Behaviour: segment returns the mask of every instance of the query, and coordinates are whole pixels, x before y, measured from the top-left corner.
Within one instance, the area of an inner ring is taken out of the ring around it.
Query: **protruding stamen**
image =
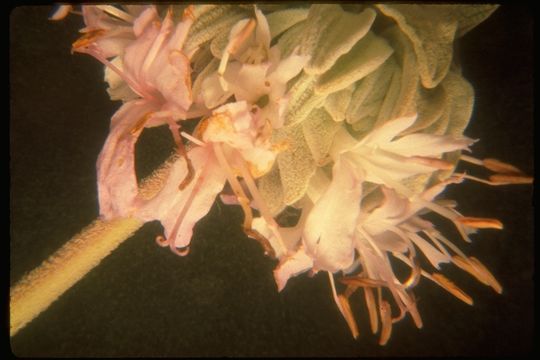
[[[484,265],[477,259],[473,257],[465,258],[459,256],[455,256],[451,259],[458,267],[472,275],[478,280],[484,284],[491,287],[498,293],[502,293],[502,287],[500,284]]]
[[[185,149],[183,142],[182,142],[180,138],[177,144],[177,149],[181,156],[185,159],[187,168],[187,174],[179,185],[179,189],[180,191],[184,189],[190,184],[193,179],[195,174],[195,170],[191,161]]]
[[[169,118],[168,121],[169,127],[177,148],[177,151],[180,155],[186,161],[187,173],[184,178],[179,185],[179,190],[182,191],[190,184],[194,177],[195,171],[191,161],[188,155],[182,140],[179,133],[181,126],[176,122],[172,119]]]
[[[523,175],[517,174],[494,174],[489,177],[490,182],[494,185],[499,185],[522,184],[533,184],[534,178],[530,176]]]
[[[378,318],[375,297],[373,293],[373,289],[372,289],[368,287],[363,287],[364,290],[366,305],[367,306],[370,319],[370,325],[372,333],[374,334],[378,332]]]
[[[187,155],[188,154],[184,151],[182,155],[186,161],[186,164],[188,171],[186,175],[179,185],[179,190],[181,191],[183,190],[190,184],[194,177],[195,171],[191,161]]]
[[[232,170],[227,160],[219,143],[214,143],[213,146],[214,152],[222,169],[225,171],[228,181],[232,188],[244,213],[244,220],[243,229],[246,234],[259,242],[263,246],[265,253],[275,258],[275,252],[268,240],[258,232],[252,228],[253,213],[250,206],[250,202],[241,185]]]
[[[343,294],[343,296],[347,297],[348,298],[357,291],[358,287],[353,285],[348,285]]]
[[[440,233],[438,231],[434,231],[430,233],[434,238],[440,241],[441,241],[453,251],[457,254],[462,257],[466,257],[466,255],[454,244]]]
[[[407,290],[417,285],[420,279],[421,275],[421,268],[418,260],[413,254],[410,258],[413,265],[412,270],[412,271],[409,277],[403,284]]]
[[[387,343],[391,336],[392,328],[391,308],[389,302],[382,300],[379,307],[382,325],[381,336],[378,344],[383,346]]]
[[[357,339],[359,335],[359,330],[350,306],[349,301],[346,297],[342,295],[338,295],[338,299],[343,309],[343,314],[346,321],[349,327],[354,339]]]
[[[497,159],[491,158],[487,158],[482,161],[483,166],[488,169],[492,171],[497,173],[508,174],[522,174],[523,172],[519,169],[511,164],[505,163]]]
[[[450,280],[443,275],[439,273],[431,274],[431,279],[446,290],[456,297],[469,305],[473,305],[473,299],[462,290],[458,287]]]
[[[470,217],[458,217],[454,220],[466,226],[474,228],[482,228],[503,229],[503,224],[499,220],[495,219],[488,218]]]
[[[199,193],[201,187],[206,177],[206,175],[209,170],[209,166],[203,166],[202,170],[198,177],[196,182],[192,189],[190,194],[183,206],[177,219],[173,227],[169,237],[169,246],[171,250],[176,254],[182,256],[186,256],[189,252],[189,246],[187,246],[180,251],[175,245],[175,240],[179,229],[187,212],[190,208],[196,194]]]
[[[472,265],[479,275],[481,275],[483,278],[488,284],[490,286],[498,293],[501,294],[502,292],[502,287],[500,284],[489,270],[477,259],[473,257],[469,257],[469,260]]]
[[[339,279],[340,282],[346,285],[361,287],[366,288],[366,287],[373,288],[383,287],[387,285],[386,281],[372,279],[370,278],[361,277],[355,276],[357,277],[343,277]]]
[[[392,226],[388,229],[400,237],[407,245],[409,252],[408,256],[411,262],[412,266],[412,271],[410,275],[407,279],[403,284],[407,290],[415,286],[419,282],[421,275],[421,270],[419,262],[416,256],[415,248],[411,240],[411,234],[417,236],[413,233],[407,234],[397,226]]]
[[[460,159],[467,162],[480,166],[484,166],[483,161],[479,159],[477,159],[471,156],[466,155],[462,153],[460,156]]]
[[[246,166],[245,162],[240,158],[240,169],[243,177],[248,188],[250,193],[255,201],[258,208],[263,218],[272,232],[283,252],[286,252],[287,250],[281,235],[278,229],[278,225],[273,218],[266,204],[263,200],[253,179],[249,171]]]
[[[516,184],[530,184],[534,181],[533,177],[525,175],[520,169],[512,165],[493,158],[488,158],[481,160],[468,156],[462,154],[461,159],[468,162],[484,167],[496,173],[490,176],[488,180],[483,179],[468,175],[463,176],[466,178],[493,186]]]
[[[347,310],[343,307],[342,302],[339,297],[336,290],[333,275],[329,270],[326,275],[328,275],[332,293],[335,302],[340,312],[347,322],[349,325],[349,317],[347,314]],[[351,332],[355,335],[354,330],[351,328]],[[358,329],[356,329],[357,335],[358,337]],[[352,317],[352,311],[349,316]],[[350,313],[350,306],[348,310]],[[354,323],[354,318],[352,318],[352,319]],[[352,326],[350,324],[349,327],[351,327]],[[356,335],[355,338],[356,340]]]

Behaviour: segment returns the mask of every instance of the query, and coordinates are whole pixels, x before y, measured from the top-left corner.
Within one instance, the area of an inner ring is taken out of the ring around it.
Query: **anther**
[[[487,158],[482,161],[482,162],[484,166],[485,167],[490,170],[497,173],[508,174],[522,174],[522,171],[514,166],[503,162],[497,159],[491,158]]]
[[[467,226],[474,228],[482,228],[503,229],[503,224],[499,220],[495,219],[488,218],[468,217],[456,217],[455,221]]]
[[[473,305],[473,300],[471,297],[458,287],[450,280],[443,275],[439,273],[431,274],[432,279],[439,285],[456,297],[469,305]]]
[[[95,29],[97,30],[92,30],[86,33],[72,44],[72,52],[73,50],[77,51],[81,48],[85,47],[94,42],[98,38],[104,34],[106,30],[100,29]]]
[[[533,177],[517,174],[498,174],[500,173],[489,176],[489,181],[497,185],[522,184],[529,184],[533,183]]]
[[[358,339],[359,333],[358,327],[353,314],[349,303],[348,298],[342,295],[338,295],[337,297],[343,310],[343,315],[349,327],[354,339]]]

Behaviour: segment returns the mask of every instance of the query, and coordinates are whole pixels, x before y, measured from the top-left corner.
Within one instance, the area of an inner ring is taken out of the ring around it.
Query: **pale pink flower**
[[[137,184],[134,165],[134,146],[140,133],[144,127],[168,124],[178,143],[179,139],[176,121],[185,119],[194,115],[188,111],[192,103],[191,88],[190,59],[182,52],[183,44],[193,20],[188,12],[175,27],[172,20],[172,12],[168,12],[162,23],[159,19],[156,8],[152,6],[144,9],[134,21],[130,30],[135,38],[123,51],[120,55],[122,66],[121,70],[106,59],[114,55],[102,44],[103,37],[98,36],[93,40],[88,38],[83,42],[75,42],[74,47],[75,51],[87,53],[95,57],[118,74],[140,98],[126,102],[111,119],[111,131],[97,161],[100,214],[105,218],[112,218],[132,213],[137,195]],[[116,22],[103,17],[100,8],[92,8],[83,9],[87,26],[104,27],[110,32],[119,26]],[[123,41],[110,36],[110,41],[123,45]]]
[[[279,288],[283,287],[289,277],[312,268],[316,271],[323,270],[334,273],[341,270],[347,270],[353,262],[358,223],[361,218],[360,205],[362,194],[362,181],[368,181],[388,186],[406,194],[416,205],[402,209],[395,197],[390,197],[392,205],[388,205],[383,209],[377,209],[368,220],[368,230],[376,230],[377,221],[386,221],[390,215],[397,221],[403,221],[425,206],[432,206],[453,220],[455,215],[410,192],[398,181],[414,175],[433,172],[451,165],[439,159],[446,152],[467,148],[473,141],[466,138],[458,139],[448,136],[440,136],[428,134],[412,134],[395,139],[404,130],[414,123],[416,115],[392,120],[375,129],[359,141],[355,140],[345,130],[338,134],[332,150],[335,159],[332,181],[321,197],[315,200],[315,205],[308,216],[302,237],[302,246],[300,250],[311,257],[314,263],[294,260],[294,266],[286,263],[288,259],[283,260],[274,273]],[[297,257],[304,259],[303,254]]]
[[[358,168],[365,172],[365,181],[382,184],[400,191],[404,187],[399,185],[399,181],[415,175],[431,173],[440,169],[452,169],[453,165],[441,159],[442,154],[457,150],[468,150],[468,146],[475,141],[465,137],[456,138],[451,136],[416,133],[399,137],[400,133],[407,129],[415,122],[417,115],[402,117],[388,121],[370,132],[357,142],[345,131],[339,132],[333,147],[334,156],[342,153],[354,162]]]
[[[245,19],[240,21],[232,28],[229,38],[229,43],[225,49],[218,70],[206,78],[202,84],[201,95],[207,108],[213,108],[221,104],[234,94],[236,101],[246,101],[251,104],[259,103],[262,117],[269,120],[274,128],[280,128],[283,123],[283,114],[288,102],[286,91],[287,82],[301,72],[303,68],[309,60],[309,56],[298,55],[296,51],[286,58],[282,60],[278,46],[270,47],[271,38],[267,20],[261,11],[255,7],[256,19]],[[230,57],[234,60],[229,62]]]
[[[246,183],[247,190],[266,219],[273,225],[273,220],[265,209],[253,180],[253,176],[271,167],[276,155],[269,141],[260,135],[264,126],[256,112],[251,112],[246,102],[242,101],[221,106],[213,111],[200,130],[200,139],[184,134],[193,141],[194,146],[188,151],[187,155],[196,170],[194,177],[186,188],[179,189],[179,185],[186,177],[188,172],[185,159],[181,158],[174,163],[164,186],[156,196],[148,201],[136,200],[138,209],[133,215],[145,221],[159,220],[164,227],[166,240],[159,243],[163,245],[168,245],[172,251],[180,255],[187,254],[194,226],[199,219],[207,214],[227,180],[245,211],[249,213],[249,206],[244,203],[250,198],[237,179],[239,173]],[[245,230],[251,230],[250,223]],[[245,214],[250,218],[252,214]]]
[[[164,228],[165,241],[160,244],[168,245],[173,252],[179,255],[187,254],[193,231],[193,228],[198,220],[207,214],[215,200],[216,196],[221,192],[226,180],[226,173],[220,166],[210,144],[192,148],[188,153],[189,158],[196,170],[193,178],[185,188],[179,190],[179,186],[186,177],[188,172],[185,158],[181,157],[172,165],[166,182],[158,194],[148,201],[140,201],[139,209],[134,215],[144,221],[159,220]]]

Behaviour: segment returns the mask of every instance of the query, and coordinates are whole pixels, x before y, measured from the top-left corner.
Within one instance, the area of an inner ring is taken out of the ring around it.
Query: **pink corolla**
[[[422,201],[398,181],[419,174],[431,173],[442,168],[447,169],[450,164],[440,159],[441,155],[450,151],[465,149],[473,140],[426,134],[413,134],[397,138],[400,133],[414,123],[417,115],[390,120],[371,132],[358,142],[345,131],[341,132],[334,143],[333,154],[335,158],[331,182],[318,199],[313,199],[314,205],[307,219],[302,238],[302,245],[297,256],[291,258],[296,267],[286,264],[286,258],[275,271],[278,288],[282,288],[290,276],[312,268],[334,272],[347,269],[353,263],[354,255],[356,226],[360,215],[360,205],[362,198],[362,187],[364,181],[385,185],[419,201]],[[301,263],[298,258],[305,259]]]
[[[213,111],[211,116],[206,118],[197,132],[200,139],[187,134],[184,135],[193,141],[193,147],[186,153],[196,170],[194,177],[187,187],[179,189],[179,185],[187,175],[185,159],[181,158],[174,163],[166,183],[155,197],[141,205],[135,216],[145,221],[159,220],[165,228],[165,238],[158,241],[162,245],[169,245],[173,252],[185,256],[191,239],[193,228],[197,221],[209,211],[217,196],[227,181],[235,193],[237,199],[246,214],[244,229],[248,235],[260,241],[267,251],[273,251],[263,236],[257,233],[251,226],[252,216],[249,204],[249,196],[237,177],[242,177],[248,192],[257,204],[259,209],[272,226],[274,222],[262,202],[253,178],[255,174],[268,169],[272,164],[276,154],[268,140],[260,140],[264,126],[256,112],[252,112],[245,101],[225,104]]]
[[[393,119],[374,129],[357,142],[345,130],[339,133],[332,150],[335,156],[342,154],[351,160],[359,168],[365,170],[365,180],[377,184],[383,184],[401,191],[404,187],[399,185],[399,181],[415,175],[432,173],[437,170],[446,170],[454,168],[452,164],[442,159],[442,154],[458,150],[468,150],[468,146],[475,141],[466,137],[455,137],[447,135],[438,135],[423,133],[415,133],[403,136],[398,135],[416,122],[417,114]]]
[[[191,85],[190,58],[181,50],[193,20],[190,8],[186,9],[180,22],[175,27],[170,10],[161,23],[155,7],[148,7],[132,22],[134,39],[112,62],[107,59],[111,54],[103,49],[98,36],[94,38],[85,37],[74,44],[75,51],[91,54],[105,64],[118,77],[113,81],[122,81],[128,85],[132,94],[124,92],[124,103],[111,120],[111,130],[97,161],[99,204],[101,216],[107,219],[132,216],[144,221],[159,220],[164,228],[165,238],[159,236],[160,245],[169,245],[172,251],[180,255],[186,255],[195,223],[208,212],[217,195],[228,180],[247,216],[243,226],[246,233],[259,241],[269,252],[273,251],[267,240],[251,227],[252,217],[245,186],[271,228],[278,228],[261,200],[254,179],[267,172],[273,164],[277,151],[270,143],[271,125],[267,119],[261,117],[261,109],[256,105],[241,101],[224,105],[216,109],[210,114],[206,108],[193,103]],[[151,199],[144,198],[139,192],[135,169],[134,149],[137,139],[144,128],[167,124],[171,130],[181,156],[172,165],[167,179],[159,192]],[[197,133],[200,138],[185,134],[193,143],[189,151],[185,151],[179,132],[178,121],[203,115],[211,115],[201,122]],[[98,9],[89,10],[85,13],[96,15],[88,19],[89,23],[101,24]],[[246,185],[241,185],[236,176],[241,176]],[[114,76],[109,72],[108,81]]]
[[[202,81],[201,95],[207,107],[212,108],[221,104],[233,95],[237,101],[246,101],[251,104],[258,104],[263,118],[268,119],[274,128],[280,128],[283,123],[283,115],[289,99],[286,94],[287,82],[300,73],[309,60],[309,55],[300,55],[295,51],[285,59],[281,59],[280,49],[277,45],[270,48],[271,36],[267,20],[263,13],[255,7],[255,18],[241,20],[230,30],[229,41],[223,52],[218,69]]]
[[[103,217],[110,218],[131,214],[137,195],[137,182],[134,172],[134,147],[140,133],[144,127],[168,124],[178,145],[183,146],[179,137],[177,121],[193,117],[190,108],[192,103],[191,86],[190,60],[182,51],[183,44],[193,20],[188,9],[176,27],[172,20],[172,14],[169,10],[162,23],[155,7],[148,7],[134,20],[131,31],[134,38],[120,53],[121,69],[112,63],[106,58],[116,55],[103,47],[102,36],[86,37],[74,43],[74,50],[92,55],[116,72],[138,97],[125,103],[112,118],[110,133],[97,161],[100,212]],[[85,10],[87,25],[109,27],[109,23],[101,20],[99,10],[91,7]],[[113,31],[107,27],[108,32]],[[116,40],[123,44],[122,40]]]
[[[133,215],[145,221],[159,220],[164,228],[164,237],[158,237],[158,244],[164,246],[168,245],[173,252],[179,255],[187,255],[195,223],[208,213],[217,196],[224,187],[226,179],[226,173],[220,166],[211,146],[204,144],[192,148],[188,153],[189,158],[196,170],[191,181],[180,190],[179,186],[188,174],[185,158],[181,157],[172,164],[168,178],[159,193],[149,200],[140,202],[139,208]]]
[[[83,6],[84,36],[73,44],[73,51],[91,54],[106,65],[105,76],[112,100],[122,100],[123,104],[111,120],[110,132],[97,161],[100,213],[103,218],[131,217],[146,221],[160,221],[165,234],[156,238],[159,245],[168,246],[176,255],[188,254],[195,224],[209,211],[219,194],[226,204],[239,204],[244,212],[243,229],[246,235],[260,242],[266,254],[280,261],[273,274],[280,292],[291,278],[305,272],[327,272],[335,302],[356,338],[359,332],[347,298],[358,289],[363,288],[373,333],[381,328],[380,343],[385,344],[390,336],[393,324],[409,314],[418,327],[423,326],[412,290],[421,277],[428,278],[468,304],[473,300],[443,275],[422,268],[418,259],[422,253],[432,268],[439,271],[442,264],[454,264],[501,293],[502,287],[480,261],[465,254],[422,216],[427,212],[433,212],[452,222],[466,242],[477,228],[503,228],[498,220],[462,216],[453,203],[435,200],[447,185],[470,179],[494,185],[532,182],[519,169],[493,159],[478,160],[462,154],[458,158],[496,172],[487,180],[456,173],[443,180],[456,166],[448,160],[475,142],[467,137],[410,132],[417,119],[416,114],[389,119],[381,115],[374,129],[366,133],[351,131],[336,113],[336,107],[347,107],[340,99],[353,91],[351,87],[330,93],[321,92],[323,81],[348,82],[356,73],[352,65],[356,57],[345,54],[321,74],[309,74],[310,80],[304,83],[300,74],[313,56],[335,48],[333,27],[340,28],[328,7],[271,12],[274,36],[289,27],[301,35],[303,18],[319,20],[332,19],[316,37],[315,29],[283,58],[279,42],[273,47],[269,21],[255,5],[253,16],[213,28],[209,26],[223,10],[215,6],[187,7],[176,24],[170,6],[162,20],[155,6],[126,7],[126,11],[109,5]],[[141,194],[135,172],[135,147],[138,137],[146,127],[168,125],[176,144],[179,156],[168,162],[168,170],[151,194]],[[301,178],[302,193],[286,204],[302,210],[297,225],[290,227],[279,227],[257,186],[265,187],[265,198],[295,185],[296,177]],[[297,123],[284,123],[285,114],[295,107],[302,107],[305,114]],[[180,132],[181,120],[201,118],[193,134]],[[411,267],[407,277],[392,268],[396,259]],[[198,41],[187,53],[183,48],[188,34]],[[320,141],[326,162],[314,162]],[[199,68],[192,89],[191,61]],[[335,276],[347,289],[339,294],[334,282]],[[61,18],[71,10],[64,6],[54,17]],[[278,158],[279,152],[295,143],[283,157]],[[293,174],[297,164],[309,170]],[[353,93],[367,84],[368,75]],[[195,12],[199,21],[192,29]],[[186,149],[181,135],[190,142]],[[367,64],[355,64],[360,70]],[[372,60],[359,58],[370,65]],[[245,7],[238,14],[247,14]]]

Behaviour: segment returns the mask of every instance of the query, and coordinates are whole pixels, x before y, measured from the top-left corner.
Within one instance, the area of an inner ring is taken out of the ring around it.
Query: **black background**
[[[533,295],[533,251],[532,186],[492,187],[467,182],[447,191],[466,215],[498,218],[506,225],[503,231],[485,230],[474,236],[470,246],[455,238],[463,250],[484,262],[505,288],[501,296],[460,271],[451,269],[446,273],[476,300],[473,307],[468,306],[424,279],[416,291],[425,328],[418,330],[408,318],[395,325],[387,347],[377,346],[378,337],[370,334],[364,301],[357,297],[353,306],[362,335],[354,342],[331,297],[326,275],[293,278],[284,291],[278,295],[272,277],[273,262],[264,257],[258,244],[243,235],[240,228],[242,215],[238,208],[217,205],[196,227],[191,254],[183,259],[156,245],[153,238],[162,230],[158,223],[147,224],[10,341],[12,350],[18,356],[290,356],[499,355],[522,354],[532,352],[534,304]],[[10,14],[10,148],[11,204],[10,277],[11,285],[57,250],[62,244],[97,216],[95,161],[108,132],[109,120],[120,104],[109,100],[102,78],[102,65],[86,55],[70,55],[70,45],[76,38],[83,19],[73,15],[58,24],[47,21],[51,7],[18,7]],[[472,147],[476,157],[497,157],[533,174],[532,8],[505,4],[487,20],[461,39],[460,54],[464,75],[476,90],[475,112],[465,135],[482,139]],[[140,175],[144,175],[167,155],[170,136],[165,128],[144,132],[137,150]]]

